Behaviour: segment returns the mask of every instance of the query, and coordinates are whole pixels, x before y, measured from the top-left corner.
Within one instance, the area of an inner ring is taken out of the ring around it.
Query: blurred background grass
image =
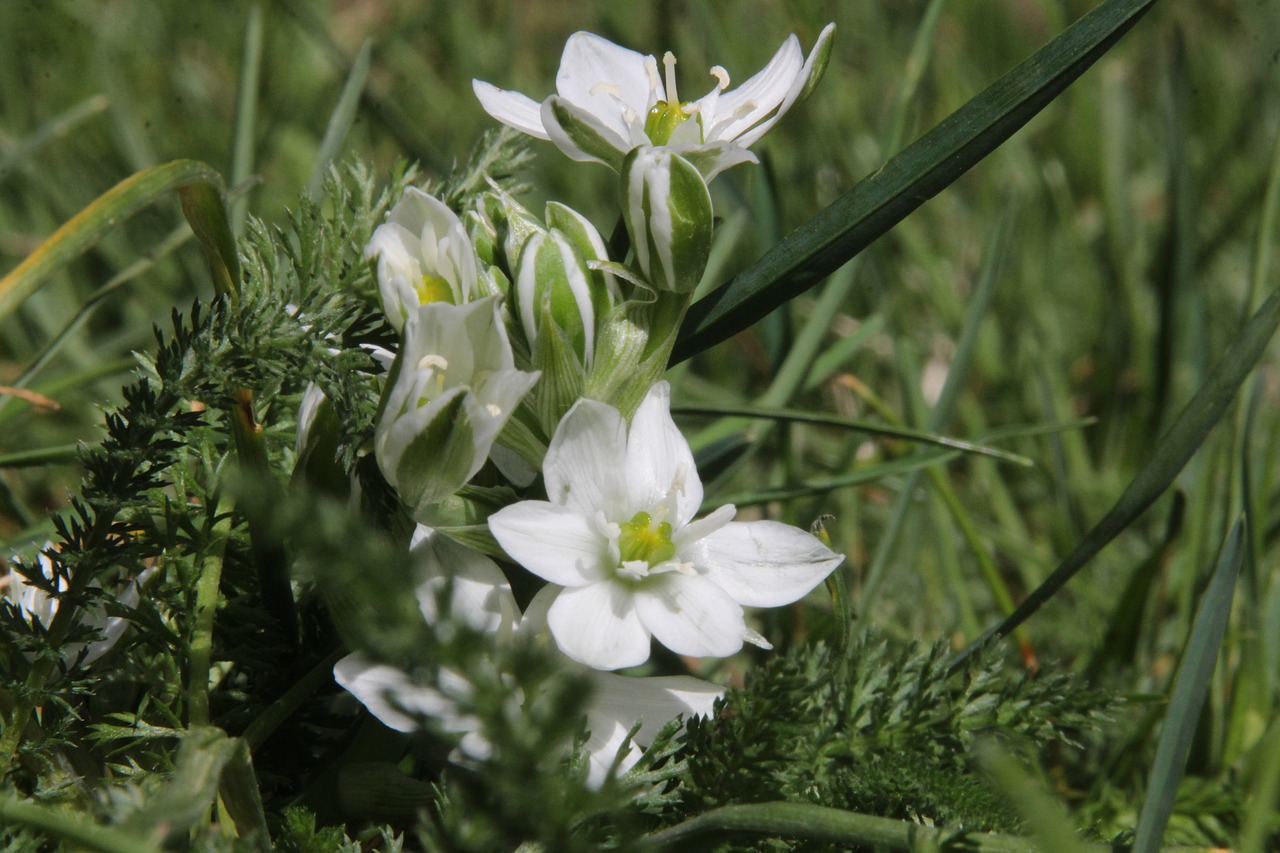
[[[845,292],[827,303],[815,289],[758,327],[676,369],[679,403],[757,403],[899,421],[975,440],[1010,426],[1061,425],[1049,433],[999,443],[1036,461],[1029,469],[968,456],[913,480],[902,474],[764,507],[801,525],[828,511],[862,618],[904,638],[949,636],[961,645],[1000,616],[1002,590],[1016,600],[1040,581],[1116,498],[1247,315],[1275,285],[1275,231],[1259,234],[1280,121],[1280,13],[1274,0],[1163,3],[1048,110],[954,186],[933,199],[824,286]],[[541,97],[551,91],[563,39],[584,28],[645,52],[675,51],[685,99],[709,89],[705,68],[720,63],[738,83],[765,63],[789,31],[808,49],[826,20],[839,24],[831,65],[818,91],[757,146],[765,168],[740,167],[715,181],[721,232],[708,285],[723,281],[1093,6],[1077,0],[938,2],[539,3],[279,0],[262,4],[262,62],[243,193],[252,215],[276,220],[305,187],[340,90],[363,43],[372,45],[369,77],[343,153],[385,171],[402,156],[437,174],[465,157],[481,131],[494,125],[471,96],[472,77]],[[178,0],[0,0],[0,270],[7,271],[76,211],[130,173],[177,158],[201,159],[230,174],[250,2],[193,5]],[[1279,490],[1280,392],[1275,345],[1240,399],[1164,499],[1028,625],[1031,650],[1127,692],[1163,692],[1187,635],[1197,598],[1228,526],[1247,503],[1254,512],[1253,549],[1192,764],[1201,779],[1250,778],[1246,757],[1275,719],[1280,686]],[[79,477],[73,461],[18,466],[12,456],[96,439],[102,404],[115,400],[135,351],[152,348],[152,325],[212,289],[194,242],[157,257],[167,237],[184,229],[176,200],[136,216],[43,288],[0,328],[0,385],[23,383],[60,407],[0,396],[0,537],[16,543],[38,538]],[[794,486],[877,466],[915,452],[907,445],[810,425],[762,431],[756,423],[688,418],[688,432],[707,459],[748,428],[755,452],[718,472],[709,499],[762,497],[762,488]],[[572,164],[547,144],[535,144],[532,208],[553,197],[584,211],[607,234],[616,216],[615,178],[606,169]],[[1083,800],[1099,827],[1124,818],[1104,793],[1143,773],[1156,717],[1136,721]],[[39,354],[105,284],[140,266],[33,374]],[[820,345],[783,386],[770,384],[807,329]],[[1235,825],[1240,799],[1207,797],[1196,812]],[[945,381],[954,385],[946,418],[935,411]],[[967,321],[975,335],[958,368],[958,344]],[[984,276],[992,288],[987,306],[973,300]]]

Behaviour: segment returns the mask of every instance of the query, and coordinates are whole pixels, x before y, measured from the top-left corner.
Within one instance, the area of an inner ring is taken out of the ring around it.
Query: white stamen
[[[661,86],[661,82],[658,73],[656,60],[651,55],[645,57],[644,62],[645,70],[649,80],[649,85],[651,96],[655,100],[662,100],[655,95]]]
[[[498,405],[492,403],[484,405],[487,412],[496,418],[502,415],[502,409]]]
[[[667,101],[670,104],[679,104],[674,71],[675,71],[676,59],[674,55],[670,50],[664,54],[663,61],[665,68],[666,89]]]
[[[720,92],[726,90],[730,84],[730,78],[726,70],[721,66],[716,65],[710,69],[710,74],[717,79]]]
[[[589,89],[589,94],[594,95],[602,93],[618,99],[621,99],[621,89],[616,85],[602,81],[597,83]]]
[[[444,371],[448,369],[448,361],[443,356],[436,354],[427,354],[419,361],[417,366],[419,370],[435,370]]]
[[[645,560],[630,560],[628,561],[623,561],[617,570],[618,575],[633,581],[638,581],[650,575],[650,566]]]

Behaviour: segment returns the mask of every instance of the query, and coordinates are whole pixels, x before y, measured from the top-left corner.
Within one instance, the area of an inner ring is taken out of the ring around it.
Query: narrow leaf
[[[1195,619],[1179,672],[1173,686],[1170,701],[1143,805],[1133,846],[1134,853],[1156,853],[1159,849],[1185,767],[1229,617],[1236,580],[1243,558],[1242,538],[1243,520],[1232,527]]]
[[[1027,597],[1015,612],[959,653],[952,661],[953,669],[992,640],[1006,635],[1029,618],[1109,543],[1140,516],[1165,491],[1203,442],[1208,433],[1222,416],[1239,387],[1262,355],[1280,322],[1280,292],[1275,292],[1260,308],[1232,343],[1168,431],[1156,443],[1156,451],[1113,506],[1044,582]]]
[[[818,283],[979,162],[1035,116],[1099,58],[1154,4],[1156,0],[1106,0],[1036,53],[1013,69],[796,231],[747,270],[691,307],[670,362],[676,364],[746,328],[780,305]]]
[[[677,406],[672,408],[672,414],[699,416],[738,416],[831,426],[855,431],[935,445],[974,454],[987,456],[1003,461],[1029,467],[1035,465],[1032,460],[1021,455],[978,444],[925,431],[819,413],[788,409],[774,409],[742,405],[704,405],[694,406]]]
[[[371,60],[371,42],[366,40],[353,64],[343,89],[331,115],[314,164],[306,189],[307,196],[313,198],[318,194],[326,171],[330,163],[337,159],[355,118],[356,112],[359,106]]]
[[[239,268],[233,242],[228,242],[230,233],[223,206],[221,229],[213,222],[216,215],[210,208],[215,198],[221,206],[221,177],[209,165],[193,160],[179,160],[139,172],[120,182],[64,224],[19,265],[0,280],[0,322],[6,319],[58,269],[81,255],[122,221],[169,191],[190,186],[204,187],[183,198],[184,214],[197,217],[191,226],[205,246],[212,263],[214,254],[225,271],[223,275],[215,275],[215,280],[238,282]]]

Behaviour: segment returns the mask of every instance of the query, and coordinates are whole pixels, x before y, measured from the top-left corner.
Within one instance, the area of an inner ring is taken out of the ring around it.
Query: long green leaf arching
[[[670,360],[674,365],[743,330],[783,303],[815,285],[980,161],[1030,120],[1115,44],[1157,0],[1106,0],[1040,50],[997,81],[785,239],[751,267],[691,307]]]
[[[1159,849],[1185,767],[1229,617],[1235,584],[1243,558],[1243,520],[1232,527],[1196,616],[1177,677],[1174,683],[1132,849],[1137,853],[1156,853]]]
[[[1280,323],[1280,291],[1276,291],[1259,309],[1228,348],[1202,385],[1169,429],[1156,443],[1156,451],[1112,507],[1042,584],[1033,591],[1012,614],[959,653],[951,664],[955,667],[993,640],[1006,635],[1028,619],[1109,543],[1140,516],[1166,490],[1203,442],[1208,433],[1221,418],[1242,383],[1262,355]]]
[[[1035,463],[1027,457],[981,444],[954,438],[926,430],[919,430],[882,423],[878,423],[793,409],[772,409],[748,405],[736,406],[701,405],[697,406],[677,406],[672,408],[673,415],[740,416],[829,426],[954,449],[967,453],[986,456],[1002,461],[1030,468]]]
[[[219,292],[233,294],[238,291],[239,263],[222,196],[222,179],[212,167],[195,160],[179,160],[136,173],[109,190],[60,227],[20,264],[0,281],[0,322],[4,321],[58,269],[78,257],[123,220],[166,193],[175,190],[179,191],[183,209],[194,231],[203,244]]]

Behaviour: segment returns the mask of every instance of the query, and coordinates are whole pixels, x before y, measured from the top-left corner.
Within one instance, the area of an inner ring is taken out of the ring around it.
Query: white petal
[[[667,505],[674,516],[668,519],[676,528],[689,522],[697,512],[703,500],[703,490],[689,445],[670,417],[670,386],[663,380],[652,387],[633,416],[627,444],[625,471],[626,477],[628,516],[640,511],[650,511],[658,505]]]
[[[602,672],[592,674],[594,691],[587,710],[589,727],[597,721],[612,720],[619,722],[625,731],[640,720],[642,725],[633,742],[646,748],[662,727],[677,716],[705,716],[712,712],[715,701],[724,694],[724,689],[712,683],[688,676],[650,677],[634,677]]]
[[[736,508],[732,505],[723,505],[703,518],[692,522],[675,531],[671,541],[676,548],[680,560],[685,561],[689,559],[684,553],[685,549],[702,539],[720,529],[731,522],[736,514]],[[701,551],[692,552],[701,556]]]
[[[456,705],[436,690],[414,684],[407,674],[395,667],[372,663],[360,653],[354,653],[339,660],[334,668],[335,681],[359,700],[373,715],[390,728],[403,732],[415,731],[419,726],[411,712],[439,719],[443,728],[453,731],[464,730],[469,721],[458,714]]]
[[[662,577],[662,582],[645,586],[635,594],[636,609],[644,625],[660,643],[678,654],[699,657],[706,656],[725,657],[741,650],[746,629],[741,606],[715,584],[703,577],[669,574]]]
[[[548,581],[564,586],[579,587],[603,578],[608,556],[608,540],[591,521],[571,509],[540,501],[524,501],[504,508],[490,516],[488,521],[491,532],[507,554],[530,571]]]
[[[649,634],[637,614],[633,597],[626,587],[614,581],[603,581],[589,585],[561,591],[547,612],[548,624],[559,648],[572,659],[596,669],[617,669],[641,664],[648,659],[650,651]]]
[[[553,584],[547,584],[535,594],[524,610],[516,636],[522,641],[549,646],[554,646],[547,619],[547,615],[551,606],[563,588]]]
[[[424,578],[414,591],[423,615],[428,624],[434,624],[440,620],[439,603],[444,589],[450,589],[448,604],[450,614],[476,630],[504,635],[514,631],[519,617],[519,610],[506,578],[495,562],[479,552],[458,543],[435,531],[422,535],[415,532],[413,552],[420,562],[418,568]],[[431,530],[420,525],[419,530]]]
[[[638,762],[643,752],[633,741],[616,767],[614,763],[630,729],[617,720],[607,717],[593,717],[589,711],[587,727],[589,734],[583,748],[587,755],[589,763],[587,785],[594,790],[600,788],[614,771],[620,775],[626,772]]]
[[[556,429],[547,451],[543,466],[547,494],[552,503],[570,508],[587,517],[601,511],[610,519],[626,510],[623,471],[627,445],[626,424],[616,408],[596,401],[581,399],[567,412]]]
[[[540,105],[525,95],[515,92],[502,89],[492,84],[473,79],[473,90],[486,112],[497,120],[531,136],[546,140],[550,138],[543,126],[539,114]]]
[[[646,57],[638,52],[619,46],[599,36],[584,31],[571,35],[566,43],[556,81],[557,94],[598,118],[603,125],[624,139],[630,139],[630,123],[624,113],[627,109],[638,116],[641,127],[652,104],[649,75],[645,67]]]
[[[804,65],[804,57],[797,38],[793,33],[785,41],[767,65],[736,89],[721,94],[715,106],[716,113],[715,122],[705,130],[706,142],[735,140],[758,123],[781,105],[797,82],[802,86],[804,77],[800,76]],[[741,141],[742,146],[750,145],[750,141]]]
[[[799,528],[773,521],[756,521],[729,524],[682,551],[681,557],[692,560],[702,576],[714,583],[740,604],[759,607],[773,607],[791,603],[801,598],[823,581],[843,561],[843,556],[831,551],[815,537]]]

